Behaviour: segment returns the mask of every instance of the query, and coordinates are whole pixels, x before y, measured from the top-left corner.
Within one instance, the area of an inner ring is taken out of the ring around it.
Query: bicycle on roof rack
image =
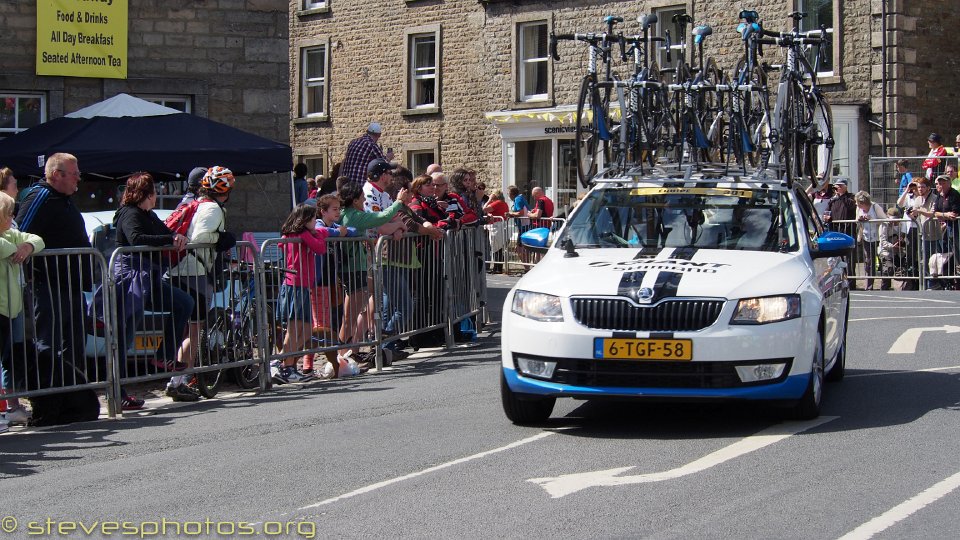
[[[672,148],[671,131],[672,121],[667,104],[668,100],[659,65],[650,58],[651,51],[660,43],[665,42],[665,38],[651,35],[650,28],[658,22],[658,16],[654,14],[646,14],[636,18],[641,26],[641,34],[624,38],[625,43],[630,46],[625,55],[632,59],[634,70],[633,76],[628,80],[628,114],[623,123],[627,126],[628,150],[628,162],[635,163],[641,166],[645,162],[655,167],[662,146],[667,152]]]
[[[577,170],[578,181],[586,188],[590,179],[597,174],[601,160],[605,165],[626,160],[626,132],[621,127],[622,120],[614,118],[611,109],[611,100],[617,91],[616,99],[620,106],[621,118],[626,110],[622,82],[612,70],[612,51],[614,44],[618,44],[623,52],[624,46],[623,34],[614,34],[614,26],[624,20],[618,16],[608,16],[603,19],[608,29],[603,33],[549,34],[549,53],[554,60],[560,60],[557,48],[559,40],[581,41],[588,44],[588,62],[587,73],[582,80],[578,97],[576,117],[576,136],[575,153],[578,165]],[[604,80],[598,78],[598,60],[604,63]]]
[[[680,61],[676,68],[665,70],[674,72],[673,83],[667,87],[671,93],[670,108],[673,115],[674,128],[675,160],[681,163],[689,162],[696,163],[715,160],[719,146],[719,132],[709,133],[709,126],[713,125],[720,107],[717,96],[717,85],[722,82],[722,74],[713,58],[704,58],[703,47],[706,38],[714,32],[708,24],[694,26],[691,32],[695,47],[689,47],[686,38],[686,28],[694,22],[693,17],[685,13],[673,15],[672,19],[679,31],[679,44],[673,47],[667,35],[667,50],[679,49]],[[690,48],[690,62],[686,57],[686,50]]]
[[[830,180],[833,166],[832,157],[834,145],[831,108],[818,84],[818,72],[824,50],[823,44],[827,41],[826,29],[822,24],[820,29],[806,32],[800,31],[800,21],[808,15],[801,12],[791,12],[788,17],[793,20],[793,31],[784,33],[761,30],[762,34],[772,39],[758,39],[759,44],[774,44],[786,49],[786,61],[780,68],[781,74],[772,121],[780,141],[777,154],[778,161],[786,167],[786,172],[790,179],[806,179],[818,190]],[[804,53],[810,47],[815,47],[815,60],[812,66]]]

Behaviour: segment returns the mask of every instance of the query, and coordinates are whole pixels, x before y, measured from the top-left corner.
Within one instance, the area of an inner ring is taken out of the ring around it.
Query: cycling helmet
[[[232,189],[235,179],[231,170],[225,167],[219,166],[215,166],[208,169],[201,182],[201,188],[203,188],[219,194],[226,194]]]

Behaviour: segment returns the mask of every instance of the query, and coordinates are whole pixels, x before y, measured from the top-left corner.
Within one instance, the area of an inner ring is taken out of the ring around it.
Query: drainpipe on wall
[[[887,88],[888,84],[887,77],[888,60],[887,47],[887,0],[881,0],[881,77],[882,81],[881,102],[881,134],[882,156],[888,158],[887,103]]]

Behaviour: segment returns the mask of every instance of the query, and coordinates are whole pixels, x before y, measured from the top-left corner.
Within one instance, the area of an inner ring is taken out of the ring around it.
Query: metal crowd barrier
[[[233,251],[218,260],[211,244],[189,244],[178,269],[169,269],[169,247],[119,247],[111,256],[105,297],[110,299],[111,320],[116,321],[116,330],[108,340],[109,352],[118,381],[113,390],[113,398],[119,402],[121,385],[167,378],[177,375],[196,375],[198,391],[207,398],[215,395],[224,379],[232,374],[242,387],[265,386],[256,367],[252,375],[247,367],[260,363],[263,357],[258,337],[263,326],[257,320],[258,264],[241,263],[255,247],[248,242],[238,242]],[[213,267],[212,272],[195,275],[181,270],[192,256]]]
[[[884,157],[870,156],[869,161],[869,190],[873,199],[887,207],[896,205],[899,195],[900,174],[895,163],[902,159],[908,161],[907,170],[916,179],[923,176],[922,162],[929,156],[891,157]],[[954,155],[949,155],[940,158],[940,164],[934,171],[938,174],[942,174],[948,164],[957,166],[960,156]],[[935,190],[935,185],[931,184],[931,188]]]
[[[119,405],[122,385],[183,375],[195,375],[200,393],[212,398],[223,378],[233,373],[240,387],[267,389],[270,361],[321,353],[336,362],[335,351],[369,346],[375,353],[377,370],[383,367],[382,348],[391,342],[433,330],[442,330],[446,346],[453,346],[453,325],[469,318],[485,319],[486,288],[483,255],[486,231],[478,227],[448,233],[440,240],[409,234],[401,239],[327,238],[325,256],[315,257],[299,239],[269,239],[259,251],[301,249],[300,266],[289,271],[278,264],[264,264],[254,244],[242,241],[208,277],[168,271],[169,247],[117,247],[108,263],[97,249],[46,250],[28,259],[24,265],[26,282],[22,325],[14,317],[4,327],[14,345],[4,363],[5,398],[29,397],[89,388],[106,392],[111,418],[121,413]],[[290,310],[278,314],[277,306],[306,305],[281,301],[281,284],[288,275],[308,278],[310,312],[289,318]],[[34,339],[49,341],[59,339],[63,359],[35,354]],[[351,312],[366,311],[367,317],[351,336],[343,327]],[[213,245],[189,244],[186,253],[204,260],[214,255]],[[288,345],[284,352],[283,341],[290,331],[290,319],[305,321]],[[35,314],[32,307],[35,302],[43,307]]]
[[[535,219],[523,217],[515,217],[505,220],[502,230],[497,228],[497,241],[492,240],[490,242],[502,245],[502,261],[486,260],[489,263],[502,265],[504,273],[523,272],[540,261],[545,253],[545,250],[532,249],[522,245],[520,241],[520,235],[533,228],[544,227],[550,228],[552,234],[559,230],[565,222],[565,218],[543,218]]]
[[[940,227],[927,227],[928,234],[936,237],[925,238],[920,223],[910,219],[883,219],[865,221],[849,220],[837,220],[831,223],[830,229],[852,235],[857,241],[854,256],[848,268],[849,279],[855,282],[866,280],[868,289],[870,284],[880,283],[879,287],[906,290],[926,290],[931,284],[931,280],[959,280],[955,247],[956,239],[949,235],[936,235],[930,232]],[[874,242],[864,240],[863,230],[864,226],[876,226],[878,241]],[[940,266],[934,271],[933,264]],[[892,226],[897,231],[889,231]]]
[[[431,331],[443,330],[445,344],[450,347],[453,342],[449,315],[450,297],[446,292],[450,281],[445,263],[449,258],[452,233],[448,233],[441,239],[433,239],[427,236],[407,233],[400,241],[387,236],[379,237],[374,252],[373,271],[374,279],[374,318],[377,323],[373,325],[376,342],[386,346],[393,342]],[[376,369],[380,370],[383,366],[383,347],[377,346]]]
[[[114,373],[109,360],[91,353],[95,321],[102,320],[101,334],[110,340],[113,324],[105,299],[91,299],[94,289],[105,285],[109,275],[103,255],[94,248],[46,249],[31,256],[23,264],[20,280],[6,284],[8,299],[11,293],[22,293],[23,307],[18,316],[5,319],[3,331],[8,342],[3,355],[3,398],[30,398],[87,389],[108,390],[114,383]],[[116,414],[118,408],[110,406],[108,411],[111,417]]]

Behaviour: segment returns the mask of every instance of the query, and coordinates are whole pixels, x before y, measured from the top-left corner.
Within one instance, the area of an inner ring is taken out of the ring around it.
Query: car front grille
[[[723,307],[724,300],[669,300],[650,306],[637,306],[625,298],[571,298],[575,318],[580,324],[593,329],[628,331],[671,332],[703,330],[715,323]]]
[[[747,362],[692,362],[617,360],[597,359],[557,359],[558,364],[551,381],[562,384],[587,387],[652,388],[731,388],[779,383],[785,379],[790,370],[792,359],[782,358]],[[735,365],[782,362],[787,364],[781,377],[756,383],[742,383],[735,369]]]

